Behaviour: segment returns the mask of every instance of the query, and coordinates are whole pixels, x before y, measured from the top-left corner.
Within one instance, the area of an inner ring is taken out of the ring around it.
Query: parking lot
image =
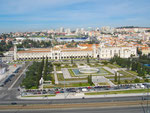
[[[13,80],[14,76],[16,76],[16,75],[19,71],[21,67],[21,65],[13,66],[15,65],[11,65],[8,67],[8,71],[5,73],[1,75],[0,76],[0,87],[4,86],[5,85],[9,82]]]
[[[60,93],[76,93],[89,92],[93,92],[108,91],[108,90],[111,91],[122,90],[135,89],[139,89],[148,88],[146,87],[150,85],[148,84],[128,84],[126,85],[120,85],[111,87],[109,86],[100,86],[90,87],[92,86],[86,87],[81,87],[65,88],[55,88],[40,90],[31,90],[33,89],[27,90],[22,90],[22,96],[31,95],[42,95],[40,94],[54,95]]]

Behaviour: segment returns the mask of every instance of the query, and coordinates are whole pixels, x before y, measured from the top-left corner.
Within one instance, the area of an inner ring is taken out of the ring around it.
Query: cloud
[[[87,1],[89,0],[2,0],[1,4],[0,5],[0,14],[15,14],[30,13],[38,11],[42,10],[41,11],[45,9],[45,10],[48,9],[53,9],[57,8],[62,7],[73,4],[80,3]]]
[[[54,27],[57,26],[81,26],[94,26],[111,25],[115,26],[116,25],[127,24],[131,24],[133,21],[133,24],[137,24],[141,25],[147,23],[149,26],[150,22],[146,20],[150,19],[149,13],[150,7],[149,8],[150,3],[149,0],[112,0],[114,1],[108,0],[1,0],[0,7],[0,26],[2,27],[7,24],[23,26],[30,28],[31,28],[33,24],[38,25],[37,27],[41,26],[44,28],[50,26]]]

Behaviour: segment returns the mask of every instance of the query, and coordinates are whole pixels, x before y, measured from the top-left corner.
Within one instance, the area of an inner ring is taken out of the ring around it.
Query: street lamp
[[[149,85],[147,85],[147,96],[146,100],[147,98],[146,108],[144,108],[143,103],[141,103],[143,110],[144,113],[150,113],[149,108],[149,102],[148,104],[149,98]],[[142,100],[144,101],[145,99],[143,96]]]
[[[66,100],[65,91],[65,77],[64,80],[64,97]]]

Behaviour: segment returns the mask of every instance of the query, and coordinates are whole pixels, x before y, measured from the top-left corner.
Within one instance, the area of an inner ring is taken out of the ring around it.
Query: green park
[[[79,87],[100,86],[113,86],[121,84],[143,83],[148,82],[150,81],[147,77],[150,73],[150,68],[147,66],[142,65],[142,64],[146,58],[144,57],[146,56],[142,56],[138,59],[134,58],[127,58],[129,59],[122,58],[115,56],[115,57],[109,60],[101,60],[89,58],[88,57],[83,59],[76,59],[70,58],[72,59],[67,59],[64,61],[60,60],[60,61],[53,62],[46,57],[39,61],[33,61],[32,65],[28,67],[28,69],[26,72],[26,76],[23,81],[21,85],[21,86],[26,88],[27,89],[39,89],[54,88],[75,87]]]

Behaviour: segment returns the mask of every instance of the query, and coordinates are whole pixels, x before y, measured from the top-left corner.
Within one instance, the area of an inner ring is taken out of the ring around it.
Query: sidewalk
[[[134,94],[136,93],[130,94],[118,94],[104,95],[84,95],[84,93],[68,93],[70,94],[66,93],[61,93],[63,94],[57,94],[56,96],[48,97],[23,97],[19,96],[16,98],[21,99],[31,99],[35,100],[42,99],[82,99],[83,97],[86,98],[99,98],[114,97],[121,97],[136,96],[143,96],[148,94],[144,93],[138,93]]]
[[[59,84],[57,76],[56,68],[55,64],[53,70],[54,68],[54,72],[55,82],[55,84]]]

